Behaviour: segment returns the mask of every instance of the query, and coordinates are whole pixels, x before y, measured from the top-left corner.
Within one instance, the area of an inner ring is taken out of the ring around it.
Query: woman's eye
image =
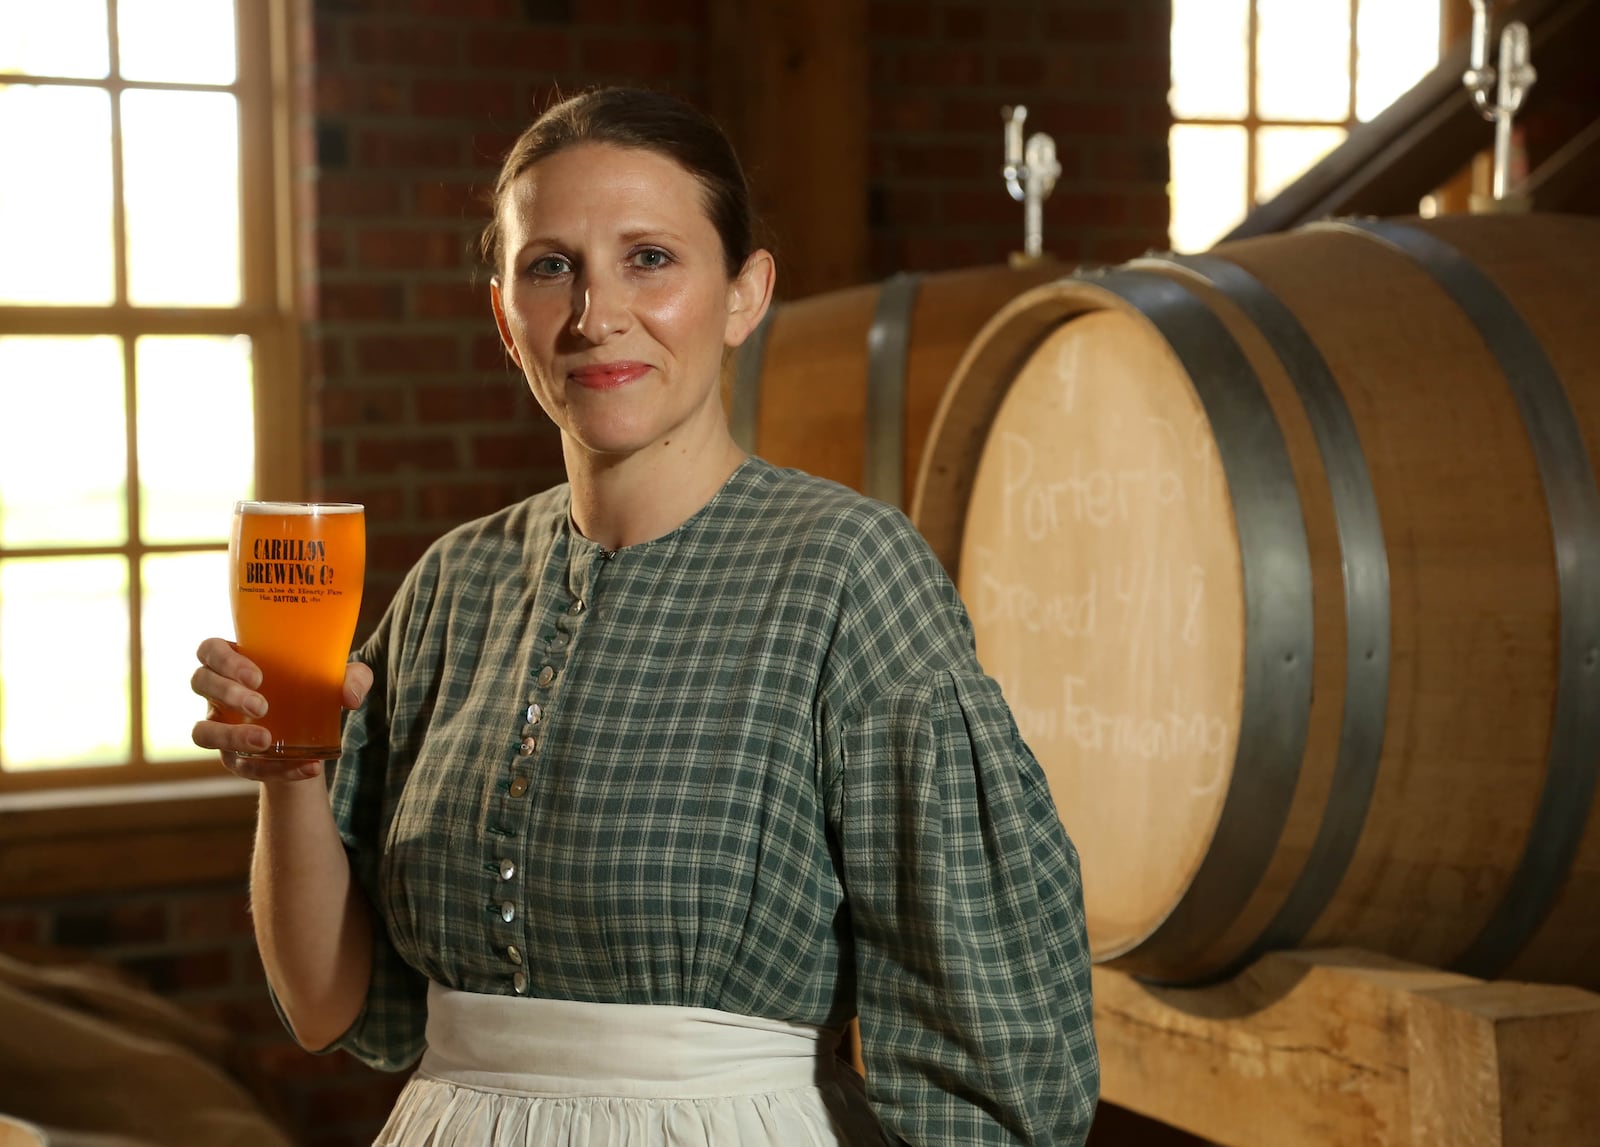
[[[664,266],[670,262],[670,258],[667,253],[659,249],[649,248],[636,252],[634,256],[635,265],[648,269],[652,269]]]
[[[558,256],[551,255],[539,258],[532,263],[529,268],[530,272],[539,276],[556,276],[564,273],[569,269],[566,260]]]

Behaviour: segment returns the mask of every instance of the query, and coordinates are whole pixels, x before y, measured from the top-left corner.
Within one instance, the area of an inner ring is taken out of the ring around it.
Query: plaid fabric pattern
[[[926,545],[899,511],[818,479],[750,458],[697,515],[661,539],[608,554],[570,528],[568,488],[558,487],[445,535],[418,563],[361,656],[377,677],[364,709],[352,715],[330,785],[334,810],[357,874],[384,922],[366,1011],[339,1044],[378,1068],[401,1069],[421,1055],[427,978],[458,990],[604,1002],[695,1006],[831,1027],[860,1012],[870,1097],[890,1136],[917,1145],[1073,1144],[1085,1136],[1099,1089],[1078,859],[998,689],[976,663],[966,612]]]

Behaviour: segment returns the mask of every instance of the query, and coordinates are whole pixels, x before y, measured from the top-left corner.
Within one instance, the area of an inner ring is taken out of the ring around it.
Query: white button
[[[538,724],[542,719],[542,708],[539,704],[535,703],[528,706],[526,714],[526,719],[529,724]]]
[[[523,958],[519,949],[514,945],[507,947],[507,954],[512,963],[520,966],[523,962]]]
[[[513,903],[509,901],[505,901],[500,904],[500,914],[503,921],[508,923],[513,921],[515,917],[515,907]]]
[[[520,995],[526,993],[527,983],[527,977],[521,970],[513,974],[512,982],[515,992]]]
[[[513,861],[508,858],[504,858],[499,861],[498,870],[500,879],[504,881],[510,881],[515,875],[516,871],[516,867]]]
[[[582,613],[586,609],[586,604],[583,599],[579,598],[572,602],[570,608],[570,612],[574,614]]]
[[[519,745],[518,752],[520,756],[529,756],[535,751],[536,745],[536,741],[532,736],[523,738]]]
[[[556,672],[552,667],[547,665],[542,668],[538,674],[537,681],[539,685],[547,687],[555,680]]]

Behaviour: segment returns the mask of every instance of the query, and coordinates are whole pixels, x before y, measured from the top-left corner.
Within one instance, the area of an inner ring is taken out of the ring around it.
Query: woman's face
[[[725,424],[719,395],[723,348],[740,344],[764,314],[770,289],[770,257],[759,251],[735,280],[728,279],[721,240],[707,213],[701,184],[674,160],[653,151],[582,143],[536,162],[510,186],[499,208],[505,255],[491,294],[497,321],[507,351],[524,371],[537,401],[570,442],[598,455],[625,456],[680,440],[685,447],[696,445]]]

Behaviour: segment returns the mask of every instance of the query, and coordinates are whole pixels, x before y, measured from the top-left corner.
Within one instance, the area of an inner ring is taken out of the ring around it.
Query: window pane
[[[1358,10],[1358,45],[1356,115],[1363,121],[1374,118],[1438,64],[1441,14],[1439,0],[1364,0]]]
[[[1174,0],[1171,37],[1172,75],[1170,105],[1177,118],[1243,119],[1248,111],[1248,0]]]
[[[1170,132],[1171,173],[1171,241],[1175,251],[1191,253],[1206,250],[1242,219],[1246,208],[1247,133],[1243,127],[1223,126],[1175,125]]]
[[[235,305],[240,301],[238,116],[235,97],[224,93],[133,90],[125,93],[122,102],[129,300],[136,305]]]
[[[11,547],[120,543],[126,540],[126,441],[123,361],[120,340],[106,336],[87,337],[0,337],[0,545]]]
[[[1350,0],[1258,0],[1257,112],[1264,119],[1299,119],[1344,122],[1349,114],[1350,88]]]
[[[140,338],[136,344],[138,446],[142,538],[151,544],[228,540],[233,501],[253,497],[254,426],[251,344],[247,337],[174,336]]]
[[[208,755],[193,744],[190,734],[194,722],[204,716],[204,703],[189,689],[189,679],[196,666],[195,649],[206,636],[233,636],[229,597],[226,552],[148,555],[142,561],[143,590],[141,632],[143,658],[145,759],[153,761],[190,760]],[[231,503],[218,512],[225,523],[231,519]]]
[[[0,304],[70,304],[103,305],[113,301],[115,290],[112,209],[110,101],[107,92],[90,88],[0,85],[0,256]]]
[[[63,765],[74,766],[125,763],[130,753],[127,563],[122,557],[87,558],[15,560],[0,562],[0,699],[0,767],[11,770]]]
[[[105,0],[0,0],[0,71],[53,77],[104,78],[110,73]]]
[[[1343,141],[1346,135],[1344,128],[1324,127],[1268,127],[1259,128],[1257,135],[1256,203],[1264,202],[1277,194]]]
[[[231,84],[236,76],[233,0],[120,0],[118,7],[119,65],[123,78],[138,80],[217,84]]]

